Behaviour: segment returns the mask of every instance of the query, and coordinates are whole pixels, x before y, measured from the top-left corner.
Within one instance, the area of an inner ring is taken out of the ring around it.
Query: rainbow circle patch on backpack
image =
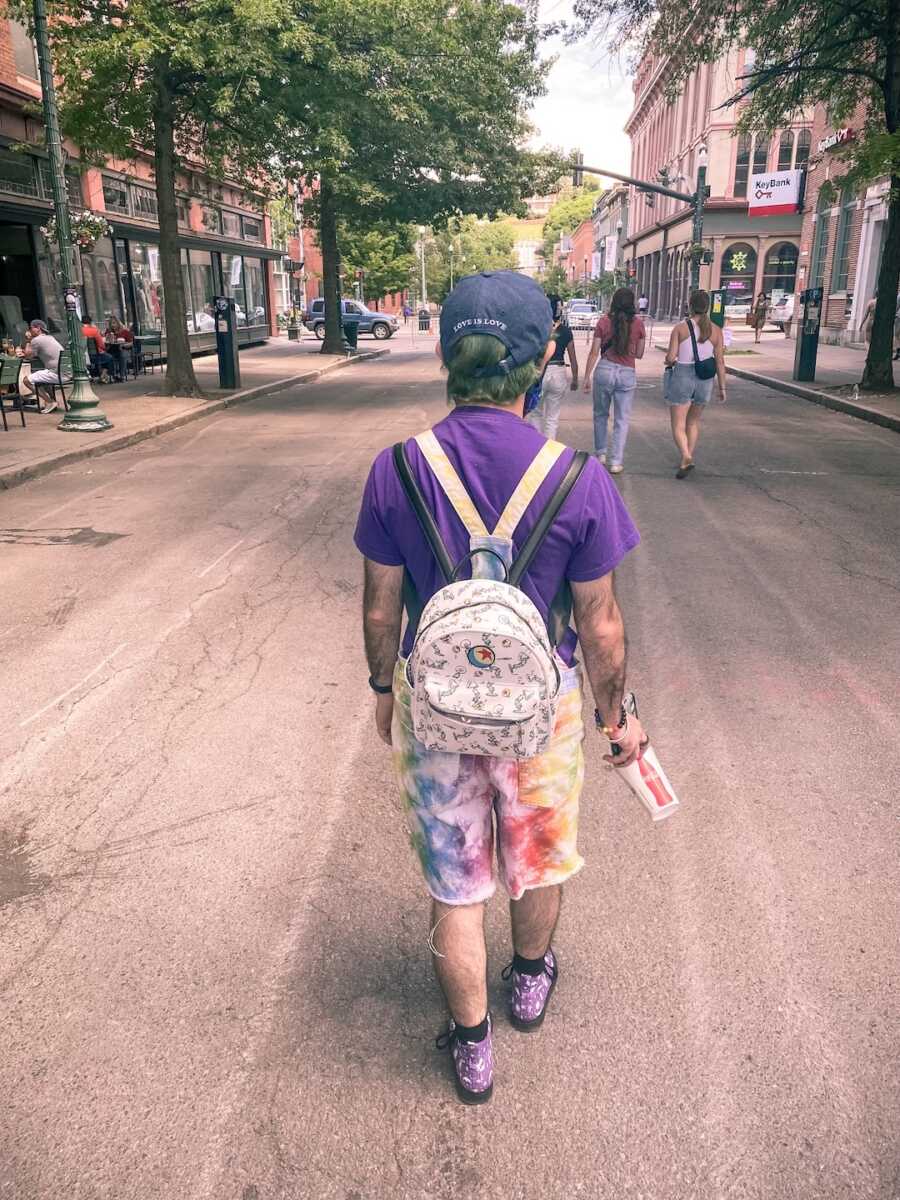
[[[488,645],[476,645],[468,649],[467,654],[468,661],[475,667],[480,668],[488,668],[494,665],[496,658],[494,651]]]

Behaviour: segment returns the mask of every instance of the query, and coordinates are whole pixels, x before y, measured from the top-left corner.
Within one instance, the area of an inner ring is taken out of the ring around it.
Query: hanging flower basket
[[[86,253],[91,252],[99,239],[112,235],[112,228],[104,216],[91,210],[84,210],[70,218],[72,240]],[[58,242],[58,233],[55,215],[40,229],[45,239],[50,242]]]

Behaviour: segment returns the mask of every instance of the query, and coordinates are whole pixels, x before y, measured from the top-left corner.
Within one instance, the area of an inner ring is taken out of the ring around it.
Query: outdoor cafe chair
[[[4,431],[9,431],[5,404],[7,400],[12,401],[13,410],[18,410],[21,420],[22,426],[26,427],[24,400],[19,389],[19,380],[22,363],[18,358],[4,358],[0,362],[0,411]]]

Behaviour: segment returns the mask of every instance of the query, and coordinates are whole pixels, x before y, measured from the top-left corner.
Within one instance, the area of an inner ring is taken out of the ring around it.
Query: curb
[[[313,382],[327,374],[354,364],[379,358],[391,353],[389,348],[364,352],[317,369],[252,387],[210,401],[164,419],[154,424],[111,439],[102,443],[88,444],[64,453],[43,459],[21,467],[15,467],[0,473],[0,491],[7,490],[32,479],[41,477],[74,462],[111,453],[152,437],[174,430],[182,426],[235,405],[300,384]]]
[[[730,365],[726,362],[726,373],[734,376],[808,401],[858,419],[900,432],[900,418],[852,401],[848,401],[818,390]],[[654,348],[663,352],[668,348],[656,342]]]
[[[847,401],[824,392],[743,369],[732,367],[726,364],[726,372],[742,379],[788,394],[797,396],[808,401],[833,410],[895,431],[900,433],[900,418],[888,414],[852,401]]]

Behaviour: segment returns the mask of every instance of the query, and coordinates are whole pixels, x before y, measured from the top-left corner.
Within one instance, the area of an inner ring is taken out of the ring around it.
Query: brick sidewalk
[[[94,387],[100,403],[113,429],[100,433],[62,432],[57,427],[62,413],[42,414],[26,410],[27,427],[23,429],[17,412],[7,412],[9,432],[0,431],[0,491],[79,459],[111,451],[166,431],[237,402],[299,383],[311,382],[322,373],[387,353],[390,349],[379,342],[361,341],[358,356],[351,358],[320,354],[320,343],[312,337],[297,343],[280,336],[261,346],[240,352],[241,389],[232,391],[219,389],[216,354],[194,358],[196,378],[205,395],[197,398],[162,395],[164,376],[160,370],[123,384]]]

